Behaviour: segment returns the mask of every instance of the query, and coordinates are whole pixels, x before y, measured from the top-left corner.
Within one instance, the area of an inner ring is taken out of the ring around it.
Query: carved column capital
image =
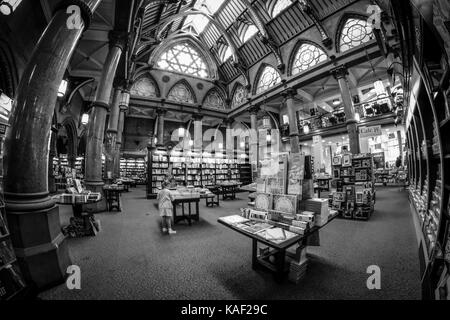
[[[248,110],[251,115],[257,115],[259,112],[261,110],[259,105],[255,105],[250,107],[249,108]]]
[[[157,108],[156,110],[156,114],[159,116],[165,116],[167,114],[167,110],[163,108]]]
[[[112,31],[110,31],[108,35],[110,43],[110,46],[115,46],[122,50],[124,50],[125,47],[128,41],[128,33],[124,32]]]
[[[338,80],[341,79],[345,79],[348,74],[348,71],[346,67],[342,65],[343,66],[339,66],[336,68],[331,70],[331,74]]]
[[[292,99],[297,95],[297,91],[295,89],[291,88],[290,88],[286,90],[281,93],[282,96],[287,99]]]

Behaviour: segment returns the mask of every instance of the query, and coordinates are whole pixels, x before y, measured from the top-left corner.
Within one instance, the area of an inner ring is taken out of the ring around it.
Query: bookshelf
[[[22,292],[23,292],[26,286],[20,271],[11,240],[6,218],[5,203],[3,193],[3,136],[0,136],[0,215],[0,301],[11,300]]]
[[[166,150],[154,150],[149,152],[148,172],[147,197],[150,199],[155,198],[158,191],[161,187],[162,183],[167,175],[173,176],[178,184],[182,184],[186,183],[188,186],[201,187],[213,186],[227,181],[234,180],[247,184],[251,184],[251,165],[243,163],[236,159],[227,159],[223,153],[211,154],[206,152],[202,154],[196,153],[185,154],[175,151],[171,151],[170,156]]]
[[[129,157],[127,158],[121,158],[120,163],[120,176],[123,178],[128,178],[135,179],[138,184],[146,184],[147,180],[147,171],[145,158],[133,158]]]

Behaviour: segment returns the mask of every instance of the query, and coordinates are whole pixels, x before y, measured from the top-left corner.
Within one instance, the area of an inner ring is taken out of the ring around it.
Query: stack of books
[[[308,260],[306,259],[301,262],[297,262],[293,261],[290,264],[290,268],[288,277],[289,281],[293,282],[293,283],[297,284],[305,277],[307,269],[308,264]]]
[[[314,213],[316,217],[315,218],[315,225],[318,226],[322,226],[328,222],[328,219],[330,212],[329,213],[328,200],[326,199],[320,199],[316,198],[314,199],[310,199],[302,201],[300,205],[300,209],[305,211],[309,211]]]

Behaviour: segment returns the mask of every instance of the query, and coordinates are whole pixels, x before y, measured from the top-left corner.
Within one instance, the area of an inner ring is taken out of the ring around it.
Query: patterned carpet
[[[153,201],[145,200],[145,188],[138,188],[123,196],[123,213],[105,213],[96,216],[101,221],[102,231],[96,238],[68,239],[73,263],[81,267],[82,281],[80,291],[70,291],[63,285],[42,293],[39,298],[47,299],[264,299],[420,299],[419,265],[413,224],[406,193],[396,188],[379,188],[377,195],[376,212],[369,222],[336,219],[320,232],[321,247],[308,248],[310,260],[306,278],[297,285],[287,282],[278,285],[266,271],[253,271],[251,267],[251,240],[217,223],[219,217],[236,213],[240,207],[246,205],[248,193],[238,195],[239,200],[221,202],[221,207],[213,209],[206,208],[203,200],[200,206],[202,220],[191,227],[184,225],[175,226],[179,234],[172,236],[163,235],[159,229],[159,216]],[[367,290],[366,281],[369,276],[366,272],[369,265],[378,265],[381,269],[381,290]],[[66,223],[71,213],[69,209],[61,207],[61,223]]]

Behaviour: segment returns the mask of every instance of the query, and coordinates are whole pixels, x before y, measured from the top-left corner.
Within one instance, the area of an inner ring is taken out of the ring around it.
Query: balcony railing
[[[298,120],[299,134],[309,134],[322,129],[329,128],[345,124],[347,121],[343,106],[330,113],[325,113],[305,119]],[[392,105],[389,98],[382,98],[354,105],[355,113],[359,115],[360,121],[369,120],[386,114],[393,113]]]

